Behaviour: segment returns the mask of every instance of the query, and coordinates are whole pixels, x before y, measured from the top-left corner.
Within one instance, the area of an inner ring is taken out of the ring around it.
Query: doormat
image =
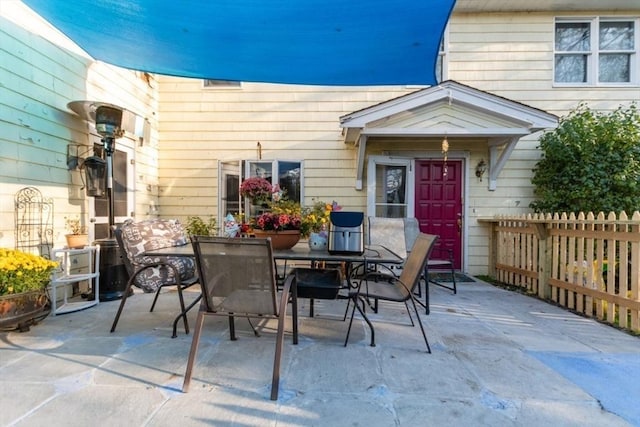
[[[453,282],[452,278],[451,273],[445,272],[429,272],[429,279],[434,281],[443,282]],[[455,279],[457,283],[470,282],[477,282],[474,278],[468,276],[462,273],[455,273]]]

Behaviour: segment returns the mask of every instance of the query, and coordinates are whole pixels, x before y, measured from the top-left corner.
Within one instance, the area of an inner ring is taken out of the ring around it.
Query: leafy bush
[[[193,235],[206,236],[215,236],[218,234],[217,227],[217,222],[216,218],[212,216],[205,222],[201,217],[197,216],[189,216],[187,219],[187,223],[185,229],[189,236]]]
[[[529,205],[537,212],[615,212],[640,210],[640,115],[634,103],[627,108],[620,107],[611,113],[594,112],[583,104],[561,121],[555,130],[545,133],[540,140],[540,148],[543,152],[542,159],[536,164],[532,181],[535,187],[534,193],[538,199]]]

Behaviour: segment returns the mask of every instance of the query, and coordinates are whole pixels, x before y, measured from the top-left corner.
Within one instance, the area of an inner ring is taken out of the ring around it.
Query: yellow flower
[[[0,248],[0,295],[18,293],[36,290],[44,289],[49,282],[51,274],[58,265],[57,263],[39,256],[15,250]]]

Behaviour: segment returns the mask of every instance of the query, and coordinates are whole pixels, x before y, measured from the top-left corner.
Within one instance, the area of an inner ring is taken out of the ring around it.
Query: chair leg
[[[349,324],[344,346],[346,347],[347,345],[353,320],[356,308],[357,309],[369,327],[371,332],[371,339],[370,346],[375,347],[375,331],[373,325],[366,315],[363,309],[358,305],[357,296],[353,296],[354,307],[352,310],[351,318]],[[363,300],[363,306],[365,303]]]
[[[416,298],[416,303],[424,307],[425,309],[425,314],[429,315],[430,313],[429,289],[429,285],[430,281],[429,280],[425,278],[425,301],[423,302]]]
[[[419,314],[414,297],[411,298],[411,299],[416,316],[426,345],[427,347],[427,352],[431,354],[431,349],[422,322],[419,316]]]
[[[179,299],[181,312],[183,315],[183,321],[186,335],[187,334],[189,334],[189,330],[188,321],[185,309],[183,290],[183,288],[179,278],[177,280],[177,285],[176,283]],[[174,331],[175,335],[176,331]]]
[[[110,332],[113,333],[115,330],[121,314],[127,299],[130,294],[132,285],[135,278],[135,274],[127,283],[123,296],[122,296],[118,310],[114,319],[112,325]]]
[[[416,326],[413,320],[413,316],[411,314],[409,306],[407,301],[405,301],[405,307],[407,311],[411,324],[412,327]]]
[[[354,306],[352,309],[352,311],[346,337],[345,340],[344,346],[346,347],[348,343],[349,338],[353,320],[355,312],[356,307],[358,303],[357,302],[357,297],[355,296],[349,299],[349,300],[353,299]]]
[[[188,391],[192,375],[193,368],[195,361],[199,344],[201,334],[203,327],[205,312],[206,308],[203,305],[200,307],[200,311],[198,313],[190,351],[182,389],[183,393],[189,392]]]
[[[159,296],[160,292],[162,288],[161,286],[156,290],[155,294],[154,299],[152,303],[151,307],[149,311],[152,312],[153,312],[154,309]]]
[[[228,316],[229,325],[230,335],[230,340],[234,341],[238,339],[237,338],[235,331],[235,324],[234,317],[232,314]]]
[[[453,266],[453,262],[451,265],[451,271],[453,286],[453,294],[457,294],[457,287],[456,283],[455,272]]]
[[[186,317],[187,313],[201,300],[202,296],[202,294],[200,294],[194,301],[190,303],[191,304],[182,311],[174,320],[173,325],[173,333],[172,338],[176,338],[177,336],[177,324],[180,319],[181,318]]]
[[[283,293],[281,297],[281,302],[279,307],[278,320],[278,325],[276,341],[276,346],[274,358],[271,393],[270,400],[277,400],[278,396],[281,361],[283,351],[284,339],[284,330],[285,326],[287,302],[289,299],[289,294],[291,285],[291,281],[286,281],[283,287]],[[294,341],[297,342],[297,328],[294,324]],[[293,296],[297,298],[297,294]],[[297,305],[295,308],[297,311]]]

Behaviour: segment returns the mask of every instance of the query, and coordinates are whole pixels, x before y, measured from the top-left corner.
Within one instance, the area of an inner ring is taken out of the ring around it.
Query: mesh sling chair
[[[280,298],[278,300],[273,254],[270,239],[245,239],[199,236],[193,236],[192,241],[203,297],[200,303],[183,385],[183,392],[188,392],[204,322],[205,316],[215,315],[228,317],[231,341],[236,339],[234,317],[253,318],[274,318],[278,320],[271,392],[271,400],[277,400],[278,394],[281,358],[283,349],[285,318],[293,276],[285,280]],[[293,313],[295,324],[296,314],[295,298],[293,298],[294,308]],[[298,339],[294,329],[294,342]]]
[[[404,223],[403,218],[397,218],[375,217],[369,216],[366,220],[366,235],[365,239],[368,245],[380,245],[385,247],[398,255],[401,259],[405,260],[407,255],[405,240]],[[351,273],[351,279],[358,281],[364,281],[365,290],[370,281],[380,281],[387,282],[393,278],[398,277],[401,271],[402,264],[370,264],[365,263],[353,266]],[[378,311],[378,301],[374,299],[373,304],[369,304],[375,313]],[[350,304],[348,303],[345,311],[344,318],[346,319]]]
[[[451,290],[456,295],[457,289],[453,251],[449,249],[434,247],[427,263],[424,274],[425,284],[425,301],[423,303],[418,300],[420,304],[424,306],[427,314],[430,314],[429,287],[429,283]],[[410,252],[414,244],[416,237],[420,232],[418,220],[415,218],[405,218],[405,242],[407,250]],[[446,271],[451,276],[451,284],[446,283],[442,280],[438,280],[435,275],[429,274],[443,271]],[[418,286],[417,293],[421,298],[421,288]]]
[[[427,348],[427,352],[431,353],[428,340],[416,306],[416,298],[414,293],[418,287],[428,259],[438,236],[421,233],[416,238],[414,245],[405,262],[399,278],[390,277],[388,281],[380,282],[369,282],[364,292],[361,285],[349,294],[353,302],[351,317],[345,341],[345,346],[347,345],[356,308],[371,329],[371,346],[375,346],[375,332],[372,324],[359,304],[358,300],[366,297],[384,301],[405,303],[413,327],[414,323],[407,305],[410,300]]]
[[[149,312],[154,310],[158,298],[162,290],[168,287],[176,287],[180,306],[180,313],[173,322],[173,338],[177,337],[177,324],[182,317],[186,334],[190,333],[186,314],[195,302],[186,308],[182,290],[198,282],[195,272],[195,262],[190,257],[151,257],[143,255],[145,251],[155,249],[186,244],[187,240],[183,227],[177,220],[165,219],[153,219],[136,222],[132,220],[128,220],[115,230],[115,236],[123,255],[123,261],[129,275],[129,279],[111,328],[111,332],[115,331],[122,312],[133,285],[141,288],[146,293],[156,292]]]

